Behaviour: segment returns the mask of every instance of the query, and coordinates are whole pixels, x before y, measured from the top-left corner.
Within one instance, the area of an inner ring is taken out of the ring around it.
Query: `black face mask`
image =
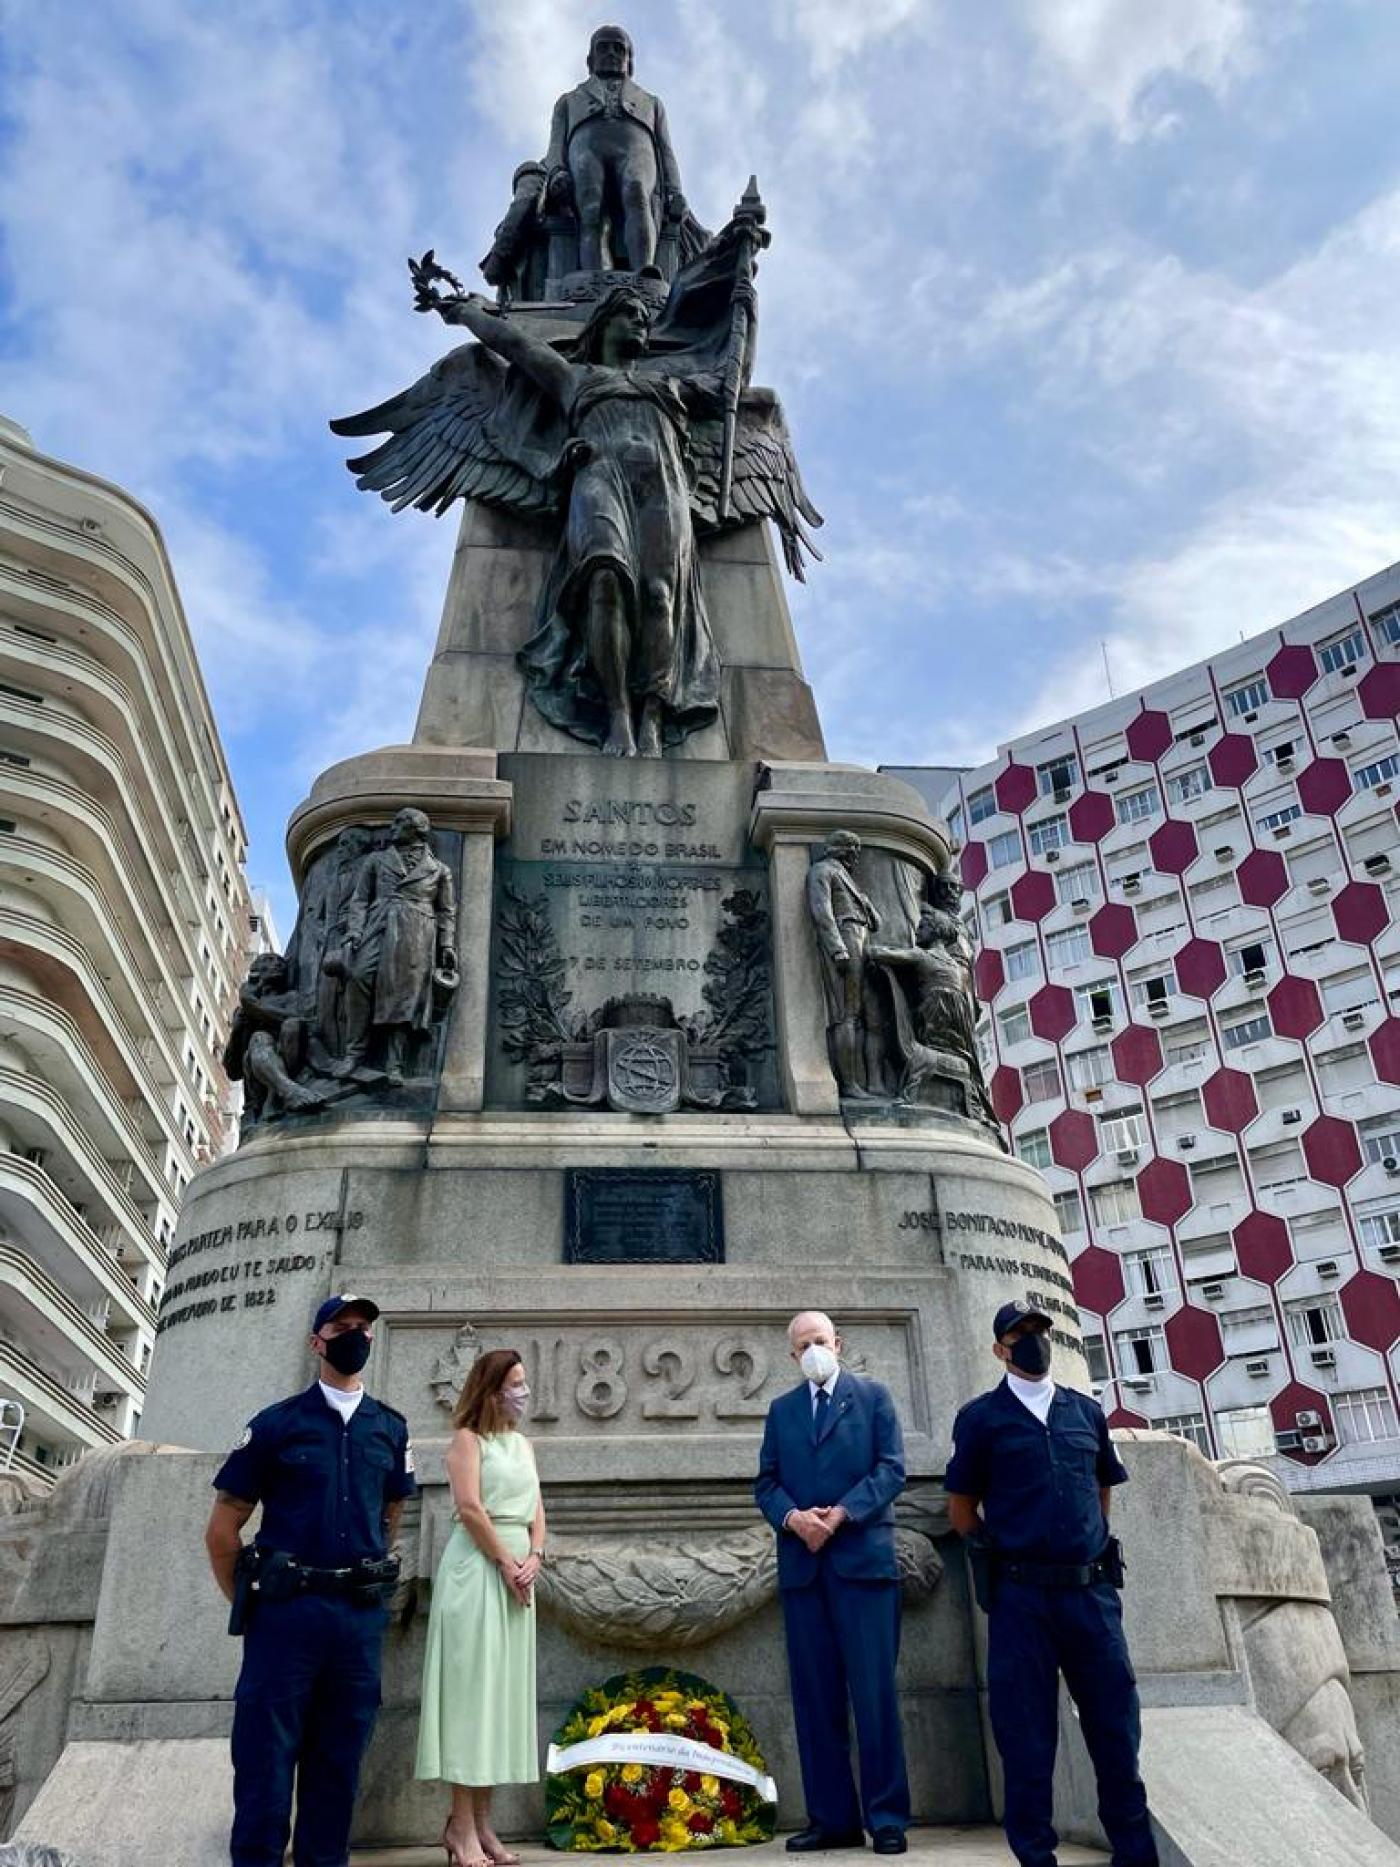
[[[1021,1335],[1010,1346],[1010,1362],[1017,1372],[1034,1379],[1043,1377],[1048,1371],[1051,1364],[1052,1346],[1048,1331]]]
[[[355,1329],[324,1339],[324,1356],[330,1366],[341,1375],[357,1375],[365,1366],[372,1350],[372,1340],[362,1329]]]

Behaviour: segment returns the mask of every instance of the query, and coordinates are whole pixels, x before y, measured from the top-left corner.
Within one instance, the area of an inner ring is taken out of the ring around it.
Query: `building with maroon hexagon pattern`
[[[1305,614],[1151,687],[1003,747],[993,763],[955,776],[902,769],[977,852],[967,892],[987,990],[980,1027],[985,1059],[1017,1153],[1045,1171],[1075,1270],[1091,1369],[1111,1418],[1144,1419],[1184,1434],[1211,1456],[1271,1457],[1292,1487],[1400,1491],[1400,564]]]

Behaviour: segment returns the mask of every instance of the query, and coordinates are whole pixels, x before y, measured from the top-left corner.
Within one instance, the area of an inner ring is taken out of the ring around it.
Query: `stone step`
[[[904,1860],[913,1867],[1013,1867],[1013,1861],[999,1827],[918,1827],[909,1831],[909,1850]],[[351,1867],[445,1867],[445,1852],[441,1847],[351,1851]],[[717,1850],[713,1858],[740,1867],[772,1867],[789,1859],[781,1836],[771,1844],[740,1850]],[[518,1848],[524,1867],[561,1867],[564,1860],[616,1864],[617,1855],[583,1854],[564,1856],[552,1850],[528,1845]],[[1059,1867],[1107,1867],[1108,1855],[1091,1848],[1062,1844],[1058,1851]],[[853,1851],[823,1855],[814,1858],[830,1864],[857,1859]]]

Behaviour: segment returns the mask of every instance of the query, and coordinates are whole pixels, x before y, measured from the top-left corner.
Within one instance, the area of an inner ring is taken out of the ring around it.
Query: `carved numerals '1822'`
[[[761,1421],[766,1413],[765,1389],[769,1378],[769,1353],[755,1342],[738,1335],[725,1336],[708,1348],[671,1334],[648,1341],[637,1356],[644,1385],[640,1412],[645,1420],[695,1422],[709,1404],[716,1419],[727,1421]],[[615,1337],[598,1337],[574,1343],[559,1335],[530,1339],[525,1348],[532,1393],[531,1416],[540,1425],[558,1421],[561,1396],[571,1392],[577,1410],[591,1420],[610,1420],[620,1413],[629,1402],[629,1350]]]

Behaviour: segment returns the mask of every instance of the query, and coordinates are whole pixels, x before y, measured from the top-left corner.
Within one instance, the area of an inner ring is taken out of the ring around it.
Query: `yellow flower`
[[[661,1844],[664,1851],[682,1851],[690,1846],[692,1838],[688,1829],[683,1822],[673,1819],[665,1819],[660,1826],[660,1834]]]
[[[587,1728],[589,1737],[596,1737],[602,1734],[609,1722],[608,1715],[602,1714],[589,1720]]]
[[[701,1787],[706,1796],[715,1797],[720,1793],[720,1785],[717,1778],[709,1774],[703,1774],[701,1778]]]
[[[729,1845],[737,1845],[739,1840],[738,1830],[734,1820],[727,1818],[723,1818],[717,1823],[715,1831],[722,1841]]]
[[[636,1762],[624,1764],[621,1773],[622,1780],[629,1784],[636,1783],[644,1776],[644,1767]]]
[[[615,1841],[617,1832],[614,1826],[607,1819],[599,1818],[595,1825],[598,1838],[607,1842]]]
[[[688,1813],[692,1807],[691,1799],[684,1788],[678,1786],[671,1789],[667,1799],[669,1808],[679,1814]]]
[[[606,1723],[616,1725],[627,1721],[631,1714],[631,1706],[626,1704],[619,1704],[608,1713]]]
[[[584,1789],[586,1797],[595,1800],[600,1798],[603,1792],[605,1779],[601,1771],[596,1770],[589,1773],[585,1780]]]
[[[663,1723],[670,1727],[683,1729],[687,1721],[684,1713],[679,1711],[671,1711],[664,1714]]]

